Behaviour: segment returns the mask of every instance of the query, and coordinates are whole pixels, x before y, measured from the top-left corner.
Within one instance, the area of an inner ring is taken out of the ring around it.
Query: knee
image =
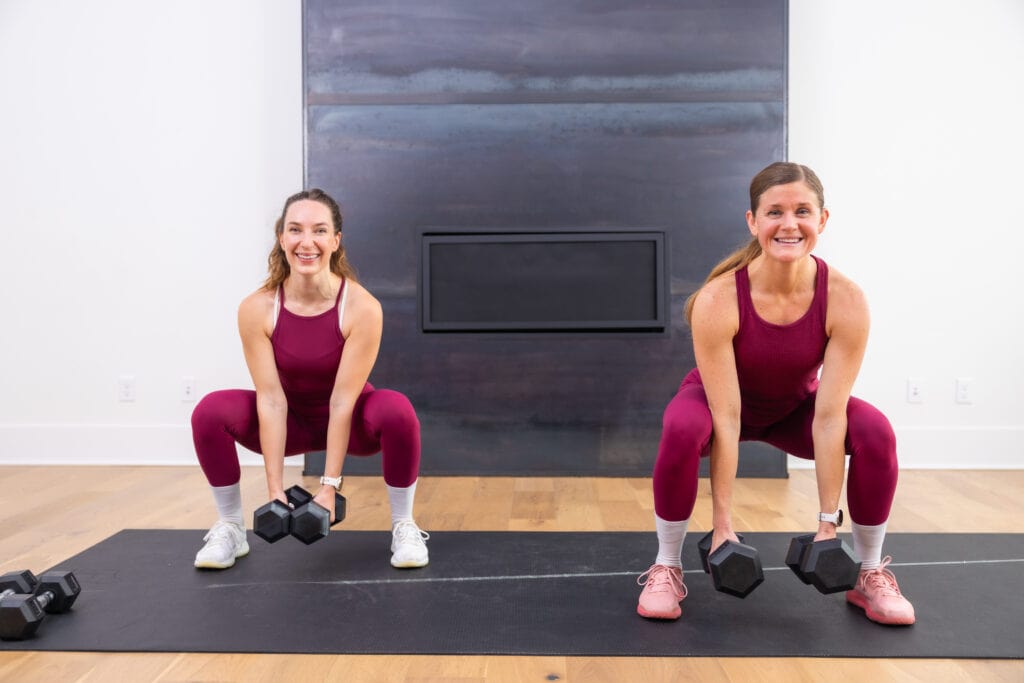
[[[374,391],[375,412],[377,416],[375,421],[382,432],[419,433],[420,424],[414,408],[408,398],[400,392],[384,389]]]
[[[664,416],[661,440],[662,450],[666,450],[676,453],[692,453],[698,457],[704,445],[710,436],[710,423],[702,420],[688,411],[667,411]]]
[[[875,418],[868,422],[850,423],[848,428],[851,456],[859,460],[861,466],[868,464],[877,471],[898,471],[898,465],[895,433],[889,421],[879,413]]]
[[[205,434],[211,431],[222,430],[244,418],[249,408],[249,402],[244,393],[234,390],[218,390],[205,395],[197,404],[193,410],[191,417],[191,423],[194,434]]]
[[[197,404],[193,410],[191,417],[191,424],[193,433],[201,433],[205,432],[211,428],[216,428],[222,426],[223,422],[220,409],[222,402],[218,396],[219,392],[214,392],[203,397]]]
[[[700,420],[686,414],[678,414],[670,415],[666,413],[663,423],[663,429],[655,466],[655,476],[683,476],[697,471],[701,454],[710,437],[710,427],[703,425]]]

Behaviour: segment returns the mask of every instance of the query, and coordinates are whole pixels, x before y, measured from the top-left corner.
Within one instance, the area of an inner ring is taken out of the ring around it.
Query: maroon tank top
[[[773,324],[762,319],[757,313],[752,302],[747,267],[737,270],[735,274],[739,315],[739,330],[733,340],[733,344],[741,395],[741,418],[744,425],[765,426],[778,421],[790,413],[818,388],[818,372],[822,366],[827,342],[826,326],[828,269],[824,261],[812,256],[817,264],[815,290],[811,305],[802,317],[789,324]]]
[[[301,316],[287,310],[285,306],[284,287],[280,287],[280,310],[271,338],[280,381],[288,402],[289,410],[304,416],[326,419],[329,414],[329,401],[334,385],[345,341],[339,327],[339,302],[347,284],[343,278],[334,306],[328,310],[313,316]]]

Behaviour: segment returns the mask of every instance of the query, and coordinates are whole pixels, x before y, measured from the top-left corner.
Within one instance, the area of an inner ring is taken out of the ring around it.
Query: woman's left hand
[[[335,496],[336,490],[331,486],[323,486],[314,497],[314,502],[327,509],[330,513],[330,520],[332,524],[335,522]]]
[[[829,522],[819,522],[819,528],[814,538],[814,542],[833,539],[837,537],[837,530],[835,525]]]

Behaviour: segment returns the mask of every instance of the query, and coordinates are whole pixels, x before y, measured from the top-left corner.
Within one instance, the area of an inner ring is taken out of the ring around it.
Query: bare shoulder
[[[734,271],[722,275],[705,284],[698,292],[694,300],[691,323],[694,331],[705,330],[722,333],[731,332],[733,336],[738,329],[738,305]]]
[[[867,310],[867,300],[861,288],[852,280],[841,272],[830,266],[828,274],[828,283],[829,303],[830,307],[834,304],[843,309],[860,309]]]
[[[866,329],[869,324],[869,310],[866,296],[861,288],[851,279],[830,265],[828,275],[828,302],[827,327],[831,329],[837,325]]]
[[[243,334],[248,331],[262,329],[266,331],[268,325],[272,325],[274,300],[274,291],[261,288],[243,298],[238,308],[238,323],[240,330]]]
[[[735,273],[731,272],[719,276],[707,283],[698,291],[694,306],[709,307],[720,311],[723,306],[736,306],[737,302],[735,279]]]
[[[343,333],[347,334],[354,326],[368,325],[379,328],[383,319],[382,307],[378,299],[361,284],[350,279],[346,285],[348,292]]]

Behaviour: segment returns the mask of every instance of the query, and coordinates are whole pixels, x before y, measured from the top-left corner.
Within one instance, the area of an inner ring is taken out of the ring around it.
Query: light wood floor
[[[877,659],[636,658],[460,656],[234,655],[181,653],[57,653],[0,651],[0,680],[7,681],[532,681],[787,681],[1024,681],[1024,661]],[[0,572],[29,568],[39,572],[124,528],[207,528],[213,519],[212,500],[198,468],[148,467],[17,467],[0,467]],[[556,530],[560,531],[651,530],[652,558],[655,551],[653,504],[650,479],[598,478],[423,478],[417,492],[417,521],[427,530]],[[903,471],[889,528],[892,532],[1024,532],[1024,470],[1020,471]],[[810,531],[817,504],[813,472],[800,469],[787,480],[742,479],[736,485],[736,527],[753,531]],[[379,477],[349,477],[344,491],[350,502],[346,528],[377,530],[390,528],[384,485]],[[249,512],[265,498],[261,469],[246,468],[243,473],[243,499]],[[709,529],[710,509],[707,481],[703,480],[690,532]],[[299,469],[287,469],[288,484],[301,481]]]

